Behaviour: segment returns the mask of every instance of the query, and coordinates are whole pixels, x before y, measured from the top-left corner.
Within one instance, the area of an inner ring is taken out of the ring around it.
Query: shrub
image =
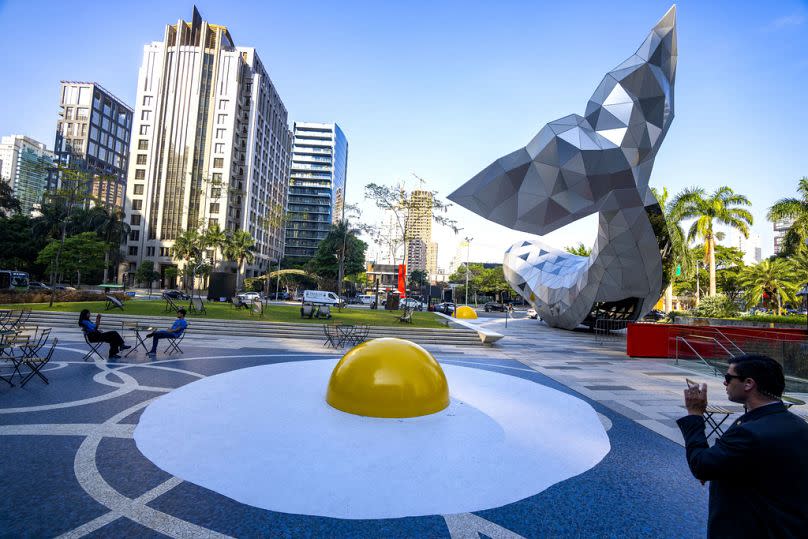
[[[736,317],[739,311],[737,305],[724,294],[715,294],[717,295],[707,297],[702,300],[698,306],[691,310],[691,314],[696,317],[717,318],[729,318]]]
[[[257,277],[252,278],[246,278],[244,281],[243,287],[246,292],[252,291],[259,292],[263,291],[264,283],[264,279]]]
[[[31,303],[46,303],[50,302],[50,291],[11,291],[0,293],[0,304]],[[100,292],[83,290],[77,290],[73,291],[57,291],[54,300],[56,302],[104,301],[106,295]],[[108,294],[117,298],[122,301],[126,301],[132,298],[123,293],[116,292]]]

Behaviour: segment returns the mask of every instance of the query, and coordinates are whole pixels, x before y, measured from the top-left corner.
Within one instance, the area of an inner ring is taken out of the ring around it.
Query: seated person
[[[109,331],[103,332],[99,330],[101,319],[101,313],[97,314],[94,324],[90,319],[90,311],[87,309],[81,310],[78,324],[86,334],[89,342],[104,342],[109,343],[109,359],[119,359],[118,351],[130,348],[130,346],[126,345],[123,339],[117,331]]]
[[[152,348],[148,353],[148,355],[156,355],[159,340],[166,338],[173,339],[179,337],[189,325],[185,319],[186,311],[183,307],[177,310],[177,318],[174,322],[169,330],[160,330],[147,334],[145,338],[153,338]]]

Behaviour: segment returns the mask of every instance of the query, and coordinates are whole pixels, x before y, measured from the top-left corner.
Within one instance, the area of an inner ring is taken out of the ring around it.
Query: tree
[[[785,220],[794,220],[786,233],[783,243],[783,254],[790,255],[802,250],[808,237],[808,177],[802,177],[798,183],[798,191],[801,198],[784,198],[777,201],[768,211],[767,219],[773,222]]]
[[[115,266],[119,261],[120,245],[125,241],[131,230],[130,226],[125,221],[125,215],[120,209],[116,208],[107,209],[101,206],[96,206],[90,210],[88,217],[90,224],[99,237],[108,243],[110,247],[105,254],[103,282],[105,283],[109,282],[109,271],[110,261]]]
[[[563,249],[567,252],[573,254],[580,256],[586,257],[590,256],[591,252],[591,248],[586,247],[582,242],[578,242],[578,244],[574,246],[567,246]]]
[[[147,283],[149,292],[150,297],[151,293],[153,282],[160,279],[160,273],[154,270],[154,262],[150,260],[143,260],[137,269],[134,275],[136,282],[143,283]]]
[[[254,254],[253,249],[255,241],[248,231],[236,230],[233,234],[228,236],[224,251],[226,258],[237,262],[237,266],[236,289],[239,290],[239,281],[241,273],[243,269],[244,262],[251,263],[254,261]]]
[[[422,215],[424,202],[431,199],[429,210],[433,221],[440,225],[449,227],[456,233],[460,230],[455,220],[450,219],[444,215],[451,205],[441,201],[437,196],[437,191],[430,192],[431,197],[414,197],[401,186],[393,187],[371,183],[365,186],[365,198],[375,204],[380,209],[390,215],[392,220],[392,227],[365,227],[365,230],[369,233],[376,243],[387,245],[392,253],[396,253],[400,247],[404,246],[404,260],[406,264],[407,246],[410,241],[416,239],[411,223],[413,219]]]
[[[60,264],[62,269],[67,273],[76,275],[76,286],[80,285],[82,272],[86,273],[101,270],[104,264],[104,257],[109,245],[98,238],[96,234],[91,232],[87,232],[66,238],[64,242],[58,241],[51,241],[39,254],[36,262],[50,266],[56,263],[57,256],[61,256]]]
[[[417,289],[422,291],[424,283],[427,282],[428,277],[427,272],[423,270],[418,269],[412,271],[409,276],[408,285],[411,290]]]
[[[349,275],[361,272],[365,269],[365,253],[368,245],[356,236],[357,231],[348,227],[345,221],[332,226],[327,236],[320,242],[314,255],[306,265],[307,271],[319,277],[337,282],[340,276],[340,261],[342,256],[344,268],[344,273]]]
[[[475,277],[475,283],[479,291],[487,295],[491,295],[502,299],[501,294],[506,291],[510,290],[510,286],[505,279],[502,265],[499,265],[493,268],[484,268],[480,274]]]
[[[681,225],[681,216],[674,214],[674,204],[668,204],[669,192],[665,186],[660,191],[652,187],[652,191],[659,204],[664,218],[671,244],[671,251],[674,266],[680,267],[680,275],[688,276],[693,274],[694,266],[693,259]],[[673,291],[674,275],[670,275],[669,283],[664,293],[664,309],[667,313],[673,309]]]
[[[176,279],[179,274],[179,269],[175,266],[169,266],[164,268],[163,275],[166,281],[174,283]]]
[[[678,194],[672,202],[670,212],[674,222],[695,218],[687,234],[687,240],[691,241],[698,237],[704,240],[706,259],[709,269],[709,296],[715,295],[716,291],[715,258],[715,241],[723,237],[723,233],[714,230],[714,224],[719,223],[738,230],[746,238],[749,234],[749,227],[753,222],[753,217],[749,211],[739,206],[750,206],[751,204],[745,196],[737,194],[728,186],[722,186],[716,190],[708,197],[703,188],[688,188]]]
[[[790,262],[781,258],[775,258],[774,260],[766,259],[754,265],[747,267],[747,271],[742,274],[741,280],[746,290],[747,305],[752,306],[764,299],[770,306],[775,300],[778,314],[782,314],[782,306],[784,302],[795,301],[795,294],[800,284],[796,282],[794,268]]]
[[[215,269],[217,250],[222,250],[226,244],[227,236],[225,232],[220,228],[218,224],[212,224],[206,229],[202,235],[202,243],[204,249],[211,248],[212,250],[212,257],[211,266]]]
[[[190,260],[201,257],[202,241],[198,232],[192,228],[184,231],[175,239],[174,246],[174,256],[184,261],[184,268],[190,265]],[[187,290],[187,279],[183,278],[183,288]],[[187,275],[186,271],[183,275]]]
[[[1,179],[0,180],[0,217],[8,217],[16,213],[21,213],[21,202],[14,196],[13,191],[9,183]]]
[[[38,275],[42,269],[36,265],[37,256],[46,243],[44,239],[32,236],[32,219],[26,215],[19,213],[6,218],[0,218],[0,268],[14,269]]]

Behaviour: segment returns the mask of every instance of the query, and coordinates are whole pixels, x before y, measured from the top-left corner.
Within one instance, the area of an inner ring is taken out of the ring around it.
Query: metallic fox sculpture
[[[654,159],[674,117],[674,84],[677,58],[676,9],[673,5],[633,55],[605,76],[586,105],[585,117],[573,114],[549,123],[526,146],[495,161],[450,195],[449,199],[490,220],[513,229],[543,235],[597,211],[599,218],[598,236],[588,258],[557,250],[539,241],[524,241],[513,245],[505,252],[504,271],[509,284],[532,304],[544,321],[553,326],[572,329],[583,323],[594,327],[601,320],[632,321],[647,313],[658,300],[669,279],[671,266],[670,240],[660,207],[648,185]]]

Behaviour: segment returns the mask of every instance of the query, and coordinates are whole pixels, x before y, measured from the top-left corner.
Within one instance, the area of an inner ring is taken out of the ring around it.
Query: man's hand
[[[689,414],[702,416],[704,414],[707,404],[707,387],[705,383],[700,386],[690,387],[684,390],[684,396],[685,406]]]

